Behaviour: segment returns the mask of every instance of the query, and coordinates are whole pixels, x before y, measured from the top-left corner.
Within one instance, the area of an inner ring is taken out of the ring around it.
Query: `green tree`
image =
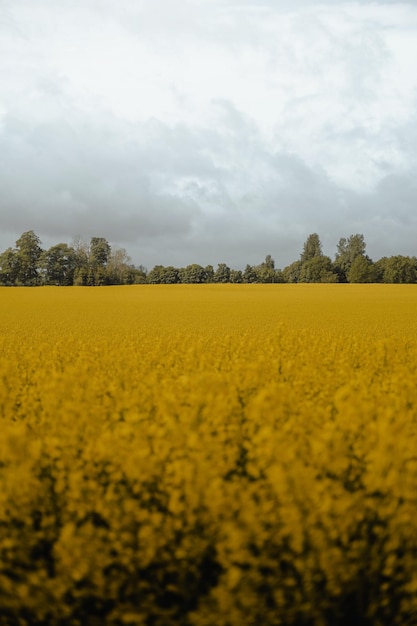
[[[249,264],[247,264],[243,272],[243,282],[246,283],[257,283],[258,281],[257,269]]]
[[[324,255],[322,256],[316,256],[303,263],[300,271],[299,282],[316,283],[334,283],[338,282],[338,277],[333,268],[333,265],[330,257]]]
[[[339,275],[340,282],[346,282],[352,265],[357,257],[366,257],[365,250],[366,252],[366,245],[363,234],[354,234],[356,235],[351,235],[347,238],[341,238],[337,246],[337,250],[335,258],[335,269]]]
[[[174,284],[179,282],[179,270],[172,266],[167,266],[157,265],[149,272],[148,277],[148,282],[154,284]]]
[[[44,282],[49,285],[56,285],[65,286],[72,285],[74,281],[74,275],[76,268],[76,251],[65,243],[60,243],[53,246],[48,250],[43,252],[41,259],[41,266],[44,273]]]
[[[191,264],[186,267],[179,270],[179,274],[180,282],[194,284],[198,284],[206,282],[206,273],[205,268],[198,264]]]
[[[0,254],[0,284],[4,285],[9,286],[15,285],[18,278],[19,266],[18,258],[16,250],[9,247],[7,250]]]
[[[231,269],[230,272],[230,282],[236,284],[241,283],[243,282],[243,278],[242,273],[240,270]]]
[[[87,284],[93,286],[104,285],[108,283],[107,265],[111,254],[111,246],[105,238],[101,237],[92,237],[90,241],[89,254],[88,275]]]
[[[224,263],[219,263],[217,268],[214,274],[214,281],[217,283],[226,283],[230,282],[230,268]]]
[[[204,267],[205,274],[205,282],[209,283],[213,283],[214,281],[214,269],[212,265],[210,264]]]
[[[161,284],[162,280],[162,275],[164,268],[162,265],[155,265],[150,271],[148,274],[147,278],[147,282],[151,284]]]
[[[375,265],[379,274],[381,282],[388,283],[407,283],[409,284],[417,282],[417,261],[416,257],[412,257],[399,255],[388,257],[384,257],[376,262]]]
[[[138,265],[140,266],[131,266],[131,267],[130,271],[132,280],[132,284],[145,284],[147,281],[147,269],[142,265]]]
[[[163,277],[163,283],[168,284],[175,284],[179,282],[179,273],[177,268],[173,266],[167,266],[164,268]]]
[[[282,275],[285,283],[298,283],[300,279],[300,276],[303,263],[300,261],[296,261],[285,267],[282,271]]]
[[[111,252],[111,246],[105,238],[101,237],[92,237],[90,241],[89,256],[89,260],[92,265],[105,267],[109,260]]]
[[[376,282],[376,273],[373,262],[366,256],[362,255],[358,255],[352,263],[348,273],[347,278],[349,283],[371,283]]]
[[[280,282],[278,273],[275,268],[275,262],[271,255],[267,255],[264,262],[254,268],[257,276],[257,282],[264,283],[271,283]]]
[[[132,284],[135,282],[134,277],[134,267],[131,259],[124,247],[119,249],[112,249],[106,265],[107,280],[109,284]]]
[[[39,237],[35,234],[33,229],[22,234],[20,238],[16,242],[17,264],[17,283],[24,285],[31,286],[40,284],[40,259],[43,251]]]
[[[314,233],[310,234],[304,244],[300,259],[302,263],[309,261],[314,258],[322,256],[322,245],[318,233]]]
[[[74,281],[74,285],[81,286],[85,286],[88,284],[89,264],[89,248],[87,243],[82,240],[80,236],[76,236],[73,240],[71,246],[74,250],[75,254],[75,262]]]

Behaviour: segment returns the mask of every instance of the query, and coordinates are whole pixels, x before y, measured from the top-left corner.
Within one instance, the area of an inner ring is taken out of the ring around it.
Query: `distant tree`
[[[147,278],[147,282],[151,284],[161,284],[164,267],[161,265],[155,265],[150,271],[148,274]]]
[[[284,277],[283,272],[281,269],[277,268],[275,270],[275,283],[284,283],[285,281]]]
[[[84,263],[82,264],[87,264],[89,253],[89,247],[88,243],[83,240],[80,236],[75,236],[72,241],[70,245],[74,250],[77,258],[77,264]]]
[[[33,229],[22,234],[20,238],[16,241],[17,267],[17,283],[23,285],[32,286],[40,284],[40,273],[39,262],[43,251],[39,237],[35,234]]]
[[[213,283],[214,281],[214,270],[213,266],[209,264],[210,265],[205,266],[204,270],[205,274],[205,282],[209,283]]]
[[[214,281],[217,283],[226,283],[230,282],[230,268],[224,263],[219,263],[217,268],[214,274]]]
[[[145,284],[147,281],[147,269],[142,265],[138,265],[140,266],[131,266],[130,271],[132,279],[132,283],[130,284]]]
[[[350,235],[348,238],[341,238],[337,246],[337,250],[335,258],[335,269],[339,276],[341,282],[346,282],[350,270],[353,263],[357,257],[369,258],[365,255],[366,245],[363,234]]]
[[[101,237],[92,237],[90,241],[88,263],[88,272],[87,285],[94,286],[104,285],[108,283],[107,265],[111,254],[111,246],[105,238]]]
[[[158,284],[173,284],[178,283],[180,279],[179,274],[179,270],[172,266],[167,266],[157,265],[150,271],[147,278],[149,283]]]
[[[279,282],[277,273],[275,269],[275,262],[271,255],[267,255],[264,262],[259,265],[255,267],[255,270],[257,278],[256,282],[265,283],[272,283]]]
[[[300,261],[295,261],[286,267],[282,270],[282,274],[283,278],[286,283],[298,283],[300,279],[300,276],[303,263]]]
[[[124,248],[120,248],[112,250],[108,259],[106,268],[107,280],[108,284],[133,284],[135,281],[135,270],[130,257]]]
[[[107,240],[103,237],[92,237],[90,241],[89,254],[89,260],[92,265],[101,266],[105,267],[109,260],[111,253],[111,247]]]
[[[371,283],[376,282],[376,278],[377,274],[372,261],[366,256],[362,255],[358,255],[352,263],[350,268],[348,272],[347,278],[349,283]]]
[[[247,264],[243,272],[243,282],[248,283],[257,283],[258,281],[258,277],[257,273],[256,268],[248,264]]]
[[[275,268],[275,262],[271,255],[269,254],[267,255],[266,255],[265,259],[262,265],[266,268],[272,270],[276,269]]]
[[[74,276],[73,283],[76,286],[84,286],[88,285],[89,275],[89,271],[88,267],[84,266],[77,266],[74,272]]]
[[[334,283],[338,282],[338,277],[333,268],[333,265],[330,257],[324,255],[322,256],[316,256],[305,262],[302,265],[299,276],[299,282],[316,283]]]
[[[43,252],[41,259],[41,265],[43,273],[44,282],[49,285],[69,286],[73,284],[74,280],[74,275],[76,268],[76,251],[65,243],[60,243],[53,246],[48,250]]]
[[[396,256],[384,257],[376,262],[375,265],[379,273],[380,281],[386,283],[417,283],[417,261],[416,257],[397,255]]]
[[[72,241],[71,246],[74,250],[75,254],[75,262],[74,281],[74,285],[79,286],[84,286],[88,284],[89,264],[89,247],[87,243],[82,240],[80,236],[76,236]]]
[[[17,251],[9,247],[7,250],[0,254],[0,284],[4,285],[9,286],[15,285],[18,278],[19,266]]]
[[[168,266],[164,268],[163,278],[163,282],[166,284],[175,284],[179,282],[179,276],[178,269],[173,266]]]
[[[243,278],[242,273],[240,270],[231,269],[230,272],[230,282],[233,283],[241,283],[243,282]]]
[[[314,258],[322,256],[322,245],[318,233],[314,233],[310,234],[304,244],[300,259],[302,263],[309,261]]]
[[[205,268],[198,264],[190,264],[185,268],[179,269],[179,274],[180,282],[185,283],[194,284],[198,284],[206,282],[206,273]]]

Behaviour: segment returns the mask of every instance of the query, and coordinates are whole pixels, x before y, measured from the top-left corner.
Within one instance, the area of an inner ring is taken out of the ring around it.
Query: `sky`
[[[396,254],[417,255],[417,2],[387,0],[323,0],[87,0],[0,0],[0,252],[13,245],[23,232],[33,229],[46,247],[78,238],[105,237],[114,248],[126,248],[134,264],[151,268],[155,265],[226,264],[237,269],[262,262],[268,253],[281,268],[298,259],[308,234],[319,233],[324,253],[333,258],[340,238],[363,233],[372,260]]]

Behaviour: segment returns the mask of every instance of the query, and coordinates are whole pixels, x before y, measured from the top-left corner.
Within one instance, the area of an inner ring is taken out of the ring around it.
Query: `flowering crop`
[[[417,624],[417,432],[417,291],[414,285],[146,285],[132,287],[0,289],[0,625],[188,625],[193,626],[387,624]]]

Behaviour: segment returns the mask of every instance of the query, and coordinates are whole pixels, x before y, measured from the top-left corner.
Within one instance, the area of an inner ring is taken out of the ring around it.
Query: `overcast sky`
[[[298,258],[307,235],[318,232],[325,253],[333,258],[339,237],[361,232],[365,236],[368,254],[374,259],[393,254],[417,255],[417,3],[382,0],[351,2],[340,0],[123,0],[0,0],[0,252],[13,245],[22,232],[33,229],[46,247],[62,241],[70,243],[73,237],[104,236],[116,247],[125,247],[135,263],[147,266],[227,263],[235,269],[260,262],[270,253],[281,268]]]

